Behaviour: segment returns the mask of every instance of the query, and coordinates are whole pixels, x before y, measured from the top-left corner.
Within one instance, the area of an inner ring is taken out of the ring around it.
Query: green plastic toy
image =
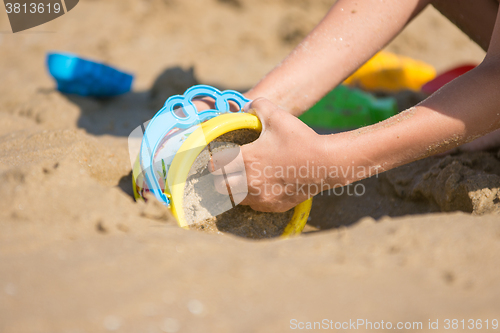
[[[315,105],[298,118],[311,127],[325,129],[344,130],[353,129],[373,124],[389,118],[397,113],[397,104],[395,99],[390,97],[382,98],[377,98],[372,95],[355,88],[350,88],[344,85],[340,85],[331,91]]]

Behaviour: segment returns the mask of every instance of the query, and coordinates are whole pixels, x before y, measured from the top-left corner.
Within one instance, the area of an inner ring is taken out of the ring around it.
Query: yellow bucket
[[[188,229],[189,227],[184,215],[183,203],[185,184],[188,177],[189,171],[198,156],[209,143],[218,137],[229,132],[241,129],[249,129],[261,132],[262,126],[257,116],[246,113],[229,113],[220,115],[201,124],[193,131],[179,149],[173,160],[168,172],[165,188],[167,188],[166,193],[170,200],[170,208],[180,227]],[[281,238],[287,238],[301,233],[307,221],[312,204],[312,197],[295,207],[293,216],[282,234]],[[140,166],[137,161],[133,171],[134,191],[136,198],[140,197],[135,182],[136,175],[140,174]]]

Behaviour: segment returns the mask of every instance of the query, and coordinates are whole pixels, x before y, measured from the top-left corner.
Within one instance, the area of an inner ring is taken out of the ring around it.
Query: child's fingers
[[[244,198],[248,192],[247,181],[245,172],[240,172],[236,173],[230,174],[215,176],[214,183],[216,189],[218,193],[223,194],[229,195],[244,194],[243,198],[240,201],[244,199]]]
[[[231,147],[218,152],[212,153],[212,157],[208,164],[209,170],[213,175],[222,175],[223,173],[222,167],[224,171],[227,174],[239,172],[244,172],[245,169],[244,162],[240,147]]]
[[[255,114],[252,112],[251,111],[251,107],[252,101],[251,101],[247,103],[246,103],[243,108],[243,110],[242,108],[243,112]]]
[[[269,125],[269,121],[272,114],[281,110],[268,100],[264,98],[257,98],[257,99],[245,105],[244,110],[245,112],[253,114],[257,116],[260,120],[262,124],[262,133],[266,130]]]

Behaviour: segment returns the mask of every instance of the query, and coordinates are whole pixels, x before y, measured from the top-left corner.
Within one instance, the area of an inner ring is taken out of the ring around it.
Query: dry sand
[[[210,235],[178,228],[167,210],[157,202],[137,203],[132,201],[127,136],[134,127],[153,116],[161,100],[197,81],[235,89],[249,87],[288,53],[294,45],[321,17],[333,1],[265,0],[186,1],[174,0],[131,1],[83,1],[67,15],[23,34],[0,34],[0,265],[0,332],[288,332],[291,318],[300,321],[367,319],[373,321],[423,321],[439,319],[442,331],[444,319],[499,319],[500,227],[498,214],[500,169],[497,152],[430,158],[365,181],[366,193],[363,197],[319,196],[315,200],[308,234],[288,241],[251,241],[233,236]],[[138,75],[134,92],[112,100],[100,101],[58,94],[43,65],[45,53],[53,49],[73,52],[109,62]],[[429,61],[441,70],[466,61],[479,62],[485,54],[431,8],[390,45],[388,49]],[[0,31],[9,30],[5,12],[0,12]],[[158,77],[154,97],[149,90]]]

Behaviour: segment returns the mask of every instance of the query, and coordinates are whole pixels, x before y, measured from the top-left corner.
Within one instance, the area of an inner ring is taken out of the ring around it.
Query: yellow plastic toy
[[[173,161],[168,174],[166,187],[170,190],[171,206],[172,212],[181,227],[188,228],[188,225],[184,217],[183,202],[185,183],[190,169],[197,157],[208,144],[216,138],[228,132],[240,129],[250,129],[258,131],[262,129],[260,121],[255,115],[244,113],[234,113],[232,114],[224,114],[203,123],[188,137],[179,150]],[[285,229],[282,237],[289,237],[301,233],[307,221],[313,200],[309,199],[304,202],[296,206],[291,220]],[[169,187],[168,184],[174,184]]]
[[[166,174],[165,186],[162,195],[165,195],[169,203],[169,206],[180,227],[189,229],[189,225],[184,216],[183,204],[185,184],[188,177],[189,171],[198,156],[209,143],[218,137],[228,132],[240,129],[250,129],[261,132],[262,126],[259,119],[255,115],[239,112],[234,113],[230,112],[221,114],[206,121],[195,125],[189,128],[189,133],[176,152]],[[286,227],[281,237],[287,238],[301,233],[307,221],[312,204],[312,197],[298,205],[294,209],[294,213],[289,223]],[[143,176],[143,170],[138,156],[133,168],[133,183],[134,195],[136,199],[140,199],[144,190],[145,182]]]
[[[377,54],[361,67],[357,71],[344,81],[346,85],[358,87],[364,90],[375,91],[397,92],[405,89],[419,91],[423,85],[436,77],[436,71],[434,67],[422,61],[384,51],[377,53]]]

